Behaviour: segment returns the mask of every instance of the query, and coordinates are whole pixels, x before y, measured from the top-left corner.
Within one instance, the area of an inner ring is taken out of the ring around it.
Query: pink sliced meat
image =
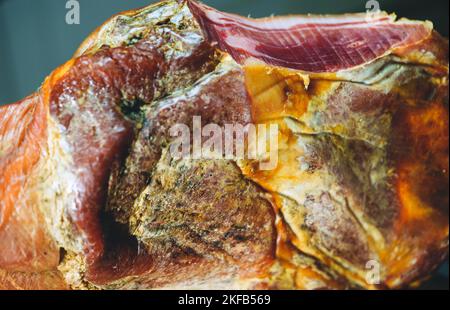
[[[221,12],[198,2],[189,0],[189,7],[209,40],[218,44],[219,48],[228,53],[241,64],[250,58],[255,58],[271,65],[283,67],[310,72],[335,72],[363,65],[395,50],[419,43],[430,36],[432,28],[428,23],[407,21],[395,21],[395,16],[381,13],[374,16],[363,14],[353,14],[337,16],[292,16],[256,19],[247,18],[232,14]]]

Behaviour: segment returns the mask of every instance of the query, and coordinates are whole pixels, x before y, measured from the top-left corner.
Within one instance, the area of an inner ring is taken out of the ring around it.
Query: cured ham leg
[[[448,255],[448,42],[435,32],[430,22],[399,20],[385,13],[369,18],[363,14],[335,16],[297,16],[251,19],[218,11],[195,1],[166,0],[145,8],[116,15],[87,38],[71,60],[53,72],[34,95],[0,109],[0,289],[101,289],[212,288],[241,289],[404,288],[427,277]],[[172,158],[170,149],[174,142],[169,130],[178,123],[192,128],[194,116],[201,117],[205,124],[278,125],[278,166],[271,170],[260,170],[259,159],[208,159]],[[374,265],[379,272],[373,277]]]

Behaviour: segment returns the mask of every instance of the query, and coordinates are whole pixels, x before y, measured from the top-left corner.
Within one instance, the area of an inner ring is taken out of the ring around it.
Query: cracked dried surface
[[[116,15],[84,42],[73,59],[53,73],[36,94],[18,103],[0,109],[0,169],[4,186],[0,187],[0,246],[5,249],[0,256],[0,288],[54,288],[113,289],[184,288],[322,289],[403,287],[429,274],[448,255],[448,43],[434,32],[424,41],[356,68],[332,73],[308,73],[270,66],[252,60],[240,64],[208,42],[184,2],[170,0],[145,8]],[[192,128],[192,116],[201,116],[204,124],[275,124],[279,125],[278,166],[272,171],[259,170],[258,160],[175,160],[167,153],[172,141],[168,128],[181,122]],[[372,259],[381,263],[381,286],[366,283],[366,263]]]

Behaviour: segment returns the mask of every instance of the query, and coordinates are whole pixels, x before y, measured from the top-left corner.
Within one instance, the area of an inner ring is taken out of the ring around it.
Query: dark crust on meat
[[[154,288],[176,284],[184,281],[194,283],[212,279],[219,281],[246,279],[268,273],[268,269],[275,259],[275,244],[276,238],[272,205],[265,197],[263,191],[242,177],[240,171],[232,162],[220,161],[174,161],[166,155],[160,162],[161,169],[156,172],[147,190],[142,194],[130,220],[130,231],[140,242],[140,255],[135,256],[128,252],[124,257],[122,251],[110,251],[112,260],[104,260],[91,270],[87,277],[90,282],[99,285],[108,285],[116,288],[128,285]],[[126,276],[139,276],[138,282],[133,284],[129,279],[120,280]],[[116,255],[123,259],[117,259]]]
[[[161,156],[162,147],[170,142],[169,129],[176,124],[186,124],[192,127],[193,116],[201,116],[203,125],[212,123],[220,125],[231,124],[240,124],[245,125],[251,122],[251,116],[248,96],[245,87],[243,75],[240,70],[235,69],[224,73],[211,73],[211,82],[207,81],[205,85],[194,85],[193,89],[189,90],[186,97],[176,97],[163,100],[159,102],[147,112],[144,128],[140,132],[127,160],[124,169],[114,181],[111,187],[110,202],[108,208],[113,211],[116,219],[124,224],[130,216],[129,212],[134,202],[151,178],[152,170]]]
[[[146,241],[129,234],[125,225],[116,224],[131,216],[120,217],[116,206],[132,208],[134,201],[149,181],[149,177],[160,158],[162,149],[169,141],[168,133],[171,125],[182,122],[190,123],[192,115],[200,114],[205,122],[228,123],[247,123],[251,120],[242,71],[234,69],[222,76],[216,77],[212,74],[212,83],[206,82],[197,95],[183,100],[169,98],[154,102],[158,99],[189,86],[206,73],[214,69],[219,58],[211,47],[192,31],[168,29],[150,33],[138,42],[127,46],[110,48],[106,46],[94,53],[89,53],[74,60],[69,69],[54,86],[50,95],[51,114],[62,127],[64,137],[73,152],[73,167],[79,183],[84,185],[79,191],[76,210],[69,210],[70,218],[76,226],[85,242],[85,263],[84,278],[92,284],[104,286],[125,278],[139,275],[148,281],[148,287],[155,287],[185,279],[213,276],[212,267],[223,279],[252,277],[267,270],[274,258],[275,231],[273,227],[274,220],[271,204],[258,195],[262,194],[256,186],[242,179],[238,181],[239,169],[230,163],[219,170],[219,166],[210,168],[212,174],[226,171],[237,180],[231,187],[228,201],[210,201],[211,205],[221,210],[220,215],[229,214],[228,219],[217,217],[217,224],[237,224],[222,232],[228,236],[223,241],[223,250],[209,253],[194,253],[192,249],[155,245],[143,252],[141,243]],[[132,151],[126,163],[136,168],[139,175],[130,177],[119,169],[130,146]],[[246,186],[249,198],[245,201],[239,200],[240,191]],[[214,184],[206,178],[205,189],[214,193]],[[132,189],[133,196],[121,193],[121,188]],[[174,51],[180,43],[185,45],[182,53]],[[103,207],[108,199],[108,210],[113,213],[104,213]],[[166,260],[166,254],[172,256],[174,261]],[[183,278],[180,268],[187,268]],[[126,197],[128,202],[115,197]],[[150,163],[141,160],[150,157]],[[133,137],[136,133],[137,139],[133,142]],[[245,219],[247,227],[241,223]],[[206,268],[196,268],[197,264]]]
[[[132,139],[133,127],[131,123],[124,119],[118,109],[124,92],[132,100],[138,98],[145,102],[153,99],[154,89],[154,81],[160,72],[162,58],[151,48],[142,49],[137,47],[125,48],[105,49],[94,55],[84,56],[76,60],[75,64],[60,82],[53,89],[51,96],[51,110],[52,114],[64,128],[64,134],[73,151],[73,165],[79,184],[83,184],[83,188],[79,189],[77,208],[70,213],[71,218],[86,240],[85,250],[90,262],[94,261],[103,254],[102,230],[99,218],[100,211],[106,200],[106,192],[111,165],[115,160],[120,160]]]
[[[111,48],[105,47],[96,52],[77,58],[61,80],[53,87],[50,97],[51,113],[62,127],[65,139],[73,151],[73,160],[74,172],[83,188],[71,189],[79,192],[76,210],[69,210],[69,215],[85,240],[85,250],[89,264],[93,263],[103,255],[103,234],[100,215],[107,200],[107,192],[112,169],[122,163],[133,140],[134,133],[141,124],[143,117],[142,107],[158,98],[190,84],[215,67],[214,50],[199,35],[197,30],[184,25],[183,31],[176,33],[176,27],[182,25],[162,24],[159,32],[150,32],[138,42],[128,46]],[[169,47],[175,44],[185,45],[182,53],[174,53]]]

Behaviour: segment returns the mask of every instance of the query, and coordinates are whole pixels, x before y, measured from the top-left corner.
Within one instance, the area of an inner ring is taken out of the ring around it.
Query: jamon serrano
[[[430,22],[399,20],[390,15],[297,16],[251,19],[218,11],[193,0],[167,0],[147,7],[116,15],[87,38],[72,59],[52,73],[37,92],[24,100],[0,108],[0,289],[98,289],[215,288],[238,289],[403,288],[427,277],[448,255],[448,41],[435,32]],[[275,170],[261,170],[258,159],[209,159],[173,158],[169,151],[175,142],[169,131],[177,123],[192,128],[195,115],[208,124],[275,125],[279,127],[277,152],[279,160]],[[379,281],[372,281],[373,266],[377,266]]]
[[[262,60],[266,64],[311,72],[334,72],[347,69],[366,64],[381,56],[394,53],[397,48],[403,48],[421,41],[430,36],[432,29],[431,24],[406,21],[395,22],[395,16],[380,13],[374,17],[367,14],[353,15],[345,15],[341,17],[320,16],[290,17],[278,17],[255,20],[221,12],[191,0],[188,5],[197,19],[209,41],[216,42],[221,49],[229,53],[236,60],[242,63],[247,59],[252,57]]]

